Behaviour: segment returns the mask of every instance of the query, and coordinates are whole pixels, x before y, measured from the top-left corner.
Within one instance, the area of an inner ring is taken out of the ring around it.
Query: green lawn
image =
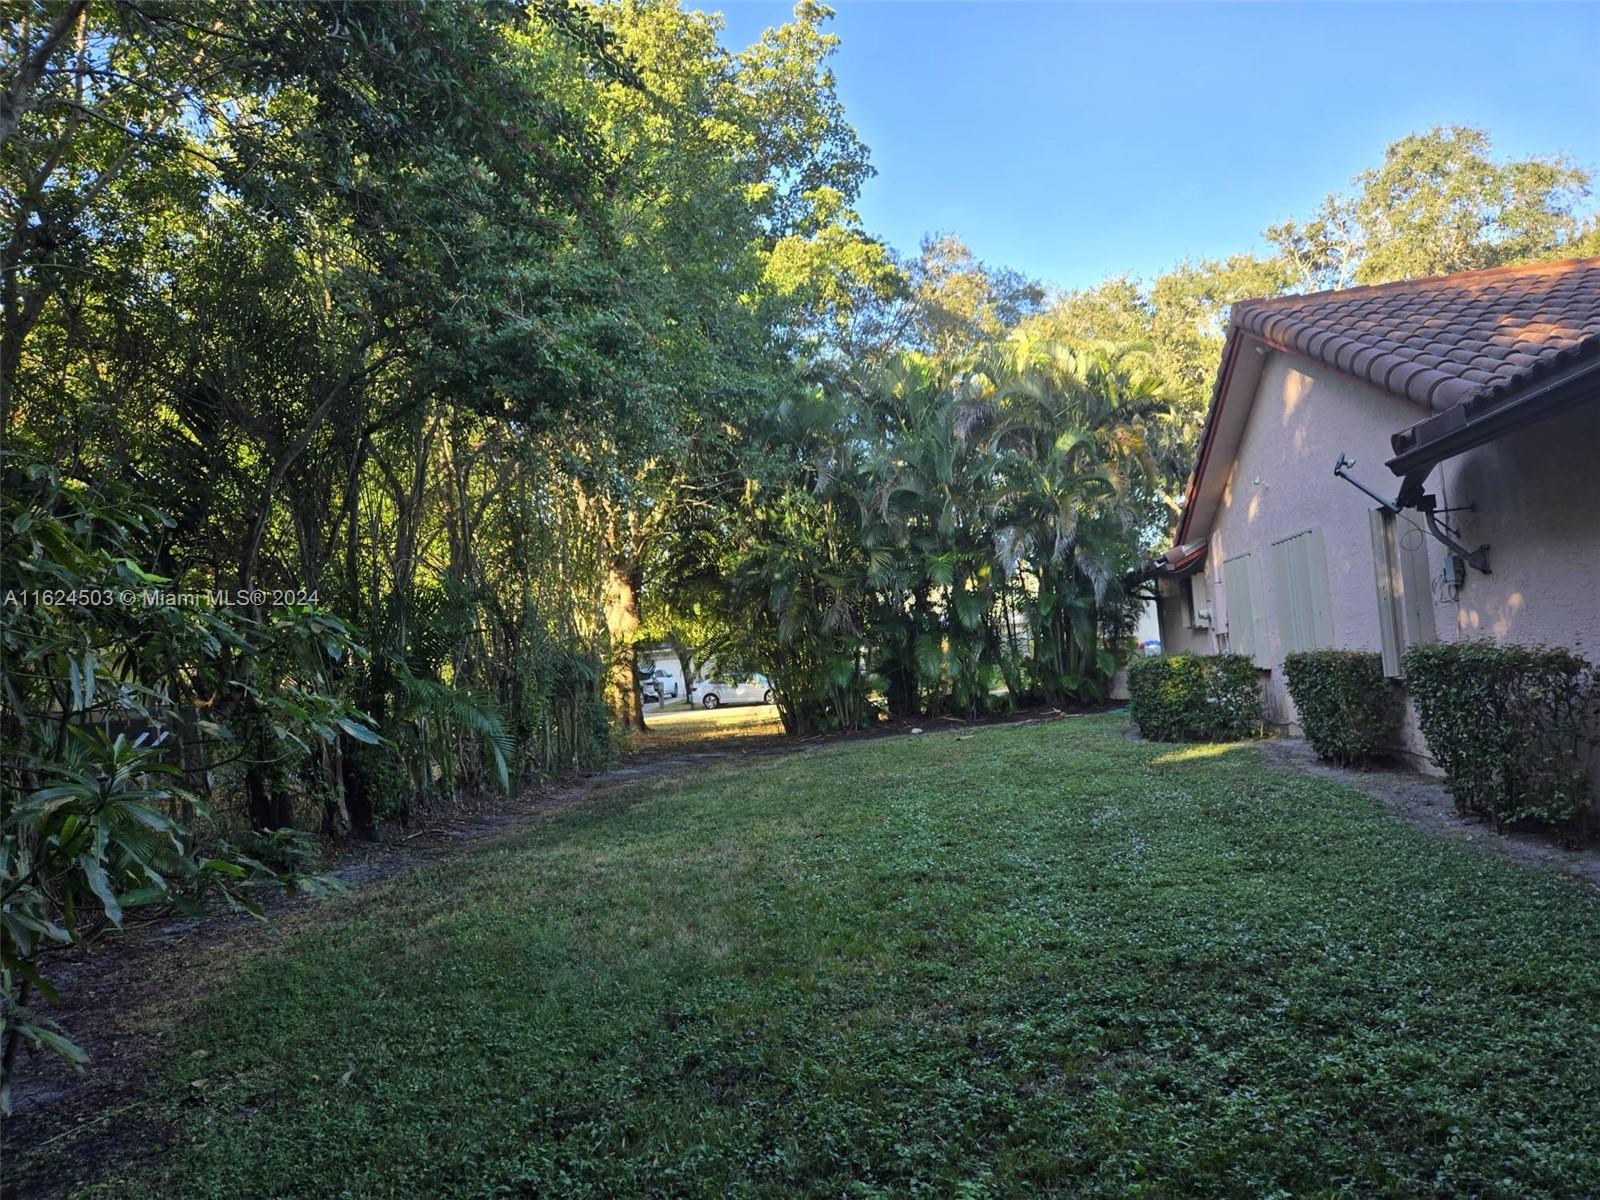
[[[842,746],[648,786],[574,810],[471,859],[382,885],[297,922],[280,952],[252,957],[186,1034],[161,1085],[180,1126],[166,1177],[104,1180],[93,1194],[110,1197],[605,1197],[689,1195],[1593,1196],[1600,1192],[1600,901],[1575,885],[1409,829],[1351,790],[1266,769],[1250,747],[1161,748],[1125,741],[1111,716]]]

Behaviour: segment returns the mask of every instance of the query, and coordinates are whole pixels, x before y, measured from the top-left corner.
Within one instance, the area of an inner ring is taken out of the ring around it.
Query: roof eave
[[[1251,399],[1260,377],[1260,359],[1267,349],[1278,349],[1267,340],[1244,328],[1235,320],[1230,320],[1211,402],[1196,452],[1195,466],[1187,485],[1181,515],[1174,543],[1180,546],[1195,539],[1195,522],[1202,511],[1213,513],[1215,506],[1208,503],[1206,488],[1217,451],[1230,398],[1237,391],[1248,391]],[[1241,372],[1240,364],[1246,343],[1253,344],[1260,353]],[[1232,462],[1232,452],[1224,450],[1220,464],[1225,467]],[[1242,432],[1242,422],[1234,421],[1228,427],[1235,434]]]
[[[1419,480],[1437,464],[1587,400],[1600,399],[1600,359],[1592,359],[1519,392],[1460,404],[1419,422],[1391,436],[1391,444],[1396,453],[1386,464],[1396,476]]]

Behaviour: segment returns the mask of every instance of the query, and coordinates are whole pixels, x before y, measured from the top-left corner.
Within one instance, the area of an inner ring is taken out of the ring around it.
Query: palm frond
[[[409,715],[429,717],[441,724],[465,731],[476,737],[490,753],[500,786],[509,793],[511,787],[510,762],[515,754],[515,740],[507,730],[498,705],[491,699],[475,695],[439,682],[417,677],[408,671],[400,672],[400,684]]]

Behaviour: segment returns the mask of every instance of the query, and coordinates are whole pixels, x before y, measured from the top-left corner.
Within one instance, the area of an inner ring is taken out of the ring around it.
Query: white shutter
[[[1423,644],[1437,641],[1432,590],[1432,574],[1428,556],[1428,537],[1408,520],[1394,527],[1403,590],[1402,605],[1405,617],[1405,631],[1408,644]]]
[[[1392,511],[1379,508],[1369,512],[1383,668],[1386,676],[1398,679],[1403,673],[1401,656],[1403,648],[1402,599],[1404,584],[1396,562]]]
[[[1222,570],[1222,583],[1230,651],[1250,656],[1258,661],[1264,642],[1257,635],[1256,607],[1253,598],[1249,553],[1225,560]]]
[[[1436,641],[1427,537],[1408,520],[1398,520],[1393,512],[1380,509],[1371,513],[1375,577],[1378,597],[1380,631],[1385,674],[1396,679],[1403,675],[1403,654],[1405,646]]]
[[[1284,654],[1330,646],[1333,640],[1325,555],[1320,531],[1312,529],[1273,544],[1274,575],[1280,639]]]

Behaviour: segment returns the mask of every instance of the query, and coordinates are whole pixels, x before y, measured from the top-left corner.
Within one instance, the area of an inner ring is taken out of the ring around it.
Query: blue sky
[[[1352,175],[1379,161],[1388,142],[1441,123],[1486,128],[1501,155],[1565,153],[1590,171],[1600,171],[1600,4],[1096,4],[835,0],[834,30],[844,42],[834,60],[841,96],[878,169],[858,204],[867,228],[902,250],[914,250],[925,231],[956,231],[987,262],[1014,267],[1057,287],[1084,286],[1121,272],[1152,276],[1185,256],[1214,257],[1261,247],[1260,230],[1285,217],[1306,217],[1328,191],[1345,190]],[[725,46],[740,48],[789,16],[791,5],[758,0],[706,1],[726,14]]]

